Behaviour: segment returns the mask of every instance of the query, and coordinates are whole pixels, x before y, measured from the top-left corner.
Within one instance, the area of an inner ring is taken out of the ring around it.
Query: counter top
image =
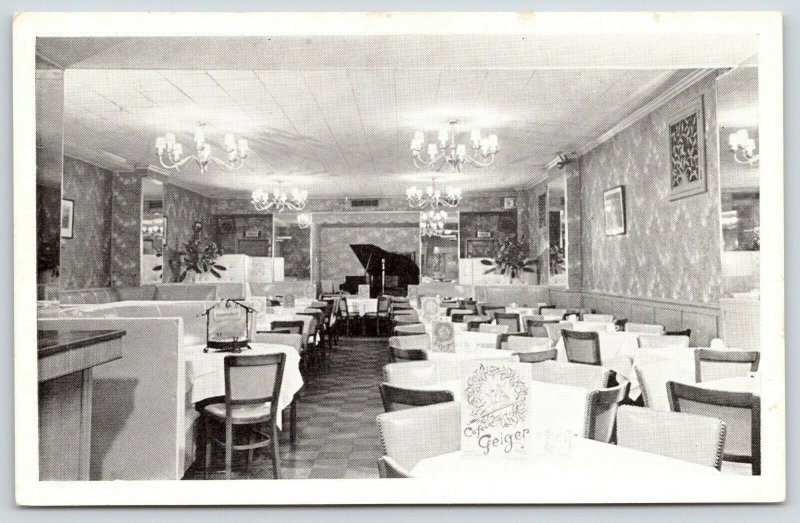
[[[42,358],[116,339],[123,337],[127,333],[123,330],[92,330],[70,331],[40,330],[37,332],[38,350],[38,358]]]

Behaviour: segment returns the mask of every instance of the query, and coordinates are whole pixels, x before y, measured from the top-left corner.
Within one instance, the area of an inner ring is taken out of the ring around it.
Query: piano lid
[[[379,272],[381,271],[381,259],[388,259],[392,254],[373,244],[351,244],[350,246],[357,258],[368,273]]]

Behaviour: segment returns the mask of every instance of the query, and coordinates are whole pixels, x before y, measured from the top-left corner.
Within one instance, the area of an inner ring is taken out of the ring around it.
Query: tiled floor
[[[296,448],[292,449],[288,439],[288,422],[281,436],[281,453],[282,479],[297,479],[377,478],[377,460],[383,454],[375,418],[383,409],[378,389],[382,376],[382,368],[389,360],[387,338],[349,338],[341,337],[339,346],[329,357],[328,365],[312,375],[299,395],[297,418],[298,430]],[[257,455],[247,472],[243,471],[246,452],[234,452],[234,469],[233,477],[239,479],[272,479],[272,462],[265,450]],[[201,479],[202,471],[192,466],[185,479]],[[221,452],[216,452],[213,467],[218,470],[222,467]],[[222,474],[210,474],[209,479],[220,479]]]

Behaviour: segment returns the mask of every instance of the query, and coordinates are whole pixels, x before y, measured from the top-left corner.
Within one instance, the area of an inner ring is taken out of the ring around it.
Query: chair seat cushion
[[[235,406],[232,410],[232,419],[234,424],[239,423],[243,424],[250,423],[255,423],[268,420],[270,416],[271,402],[263,404]],[[225,420],[226,416],[226,408],[225,403],[212,403],[203,408],[204,413],[221,420]]]

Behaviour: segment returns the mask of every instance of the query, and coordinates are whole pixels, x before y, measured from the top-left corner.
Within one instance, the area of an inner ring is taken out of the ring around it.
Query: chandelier
[[[466,144],[460,143],[456,144],[456,137],[455,126],[460,122],[454,119],[449,121],[450,128],[444,128],[439,131],[437,142],[427,143],[427,159],[423,158],[422,150],[425,140],[424,131],[416,131],[415,135],[411,142],[411,151],[414,164],[417,168],[432,168],[437,172],[441,170],[444,165],[448,164],[453,172],[460,172],[464,164],[468,163],[478,167],[485,167],[493,164],[498,148],[498,139],[496,134],[491,134],[486,138],[482,138],[479,129],[472,129],[470,137],[472,144],[472,155],[468,156]]]
[[[295,187],[288,193],[284,191],[281,183],[271,191],[265,191],[260,188],[253,191],[252,196],[252,203],[255,209],[259,211],[265,211],[273,208],[278,212],[282,212],[286,210],[298,211],[304,209],[306,205],[308,197],[308,191],[299,189]]]
[[[201,174],[205,173],[208,165],[212,162],[227,170],[235,170],[243,168],[249,150],[247,140],[243,139],[236,140],[232,133],[226,133],[224,137],[224,148],[227,156],[225,160],[211,154],[211,146],[205,139],[205,122],[199,122],[195,130],[194,137],[196,154],[189,156],[183,157],[183,145],[176,142],[175,134],[167,133],[163,136],[159,136],[156,140],[156,149],[161,166],[168,169],[174,169],[180,172],[187,163],[194,161],[198,164]]]
[[[443,192],[436,188],[436,180],[434,178],[429,186],[424,190],[415,186],[410,187],[406,190],[406,194],[410,207],[419,208],[429,207],[434,209],[440,206],[453,207],[457,206],[461,199],[462,195],[462,189],[455,187],[446,187],[445,191]]]
[[[753,165],[759,161],[759,155],[756,151],[757,146],[755,140],[749,136],[747,129],[741,129],[729,135],[729,146],[735,161],[740,164],[746,164]]]
[[[449,233],[445,229],[445,223],[448,216],[447,212],[443,210],[428,210],[420,213],[420,234],[425,237],[440,236],[445,236]]]
[[[312,223],[312,215],[309,213],[301,213],[297,215],[297,222],[300,229],[307,229],[311,227]]]

